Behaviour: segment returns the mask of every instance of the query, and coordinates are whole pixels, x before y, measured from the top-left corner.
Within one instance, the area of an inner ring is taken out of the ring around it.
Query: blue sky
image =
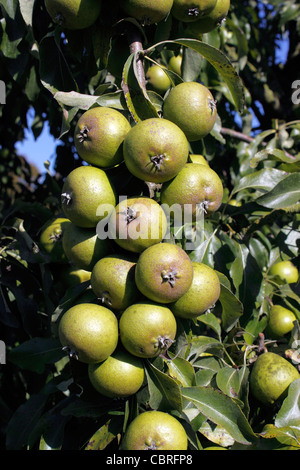
[[[59,145],[60,141],[55,139],[50,133],[48,124],[46,123],[40,136],[35,140],[32,132],[30,128],[34,118],[33,113],[29,112],[28,116],[29,130],[26,130],[25,134],[25,138],[23,142],[18,142],[16,146],[17,151],[22,155],[26,157],[29,162],[36,165],[41,173],[45,173],[45,169],[44,162],[48,160],[50,163],[50,172],[53,172],[53,166],[56,153],[55,150],[57,145]],[[288,38],[278,41],[277,62],[285,62],[289,46]],[[255,125],[255,115],[253,118],[253,128]]]
[[[26,157],[29,163],[34,164],[38,168],[41,173],[45,173],[46,171],[44,164],[44,162],[48,160],[50,163],[50,171],[52,172],[56,153],[55,151],[56,147],[59,143],[59,140],[57,140],[51,135],[49,131],[49,127],[48,123],[45,123],[43,130],[39,137],[35,141],[35,139],[30,127],[33,121],[34,117],[33,112],[29,111],[28,116],[27,115],[29,128],[25,130],[25,139],[21,142],[16,143],[16,149],[20,155],[22,155]]]

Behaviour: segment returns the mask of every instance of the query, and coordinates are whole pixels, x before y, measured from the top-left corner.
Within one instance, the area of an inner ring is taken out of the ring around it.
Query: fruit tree
[[[180,450],[300,450],[300,291],[299,287],[300,157],[299,59],[300,7],[295,0],[230,0],[112,0],[0,0],[0,130],[0,212],[1,216],[0,247],[0,407],[0,448],[4,450]],[[40,173],[16,147],[30,129],[37,140],[47,123],[56,142],[52,164],[44,159],[44,171]],[[287,45],[287,58],[278,55],[280,41]],[[35,117],[29,125],[29,113]]]

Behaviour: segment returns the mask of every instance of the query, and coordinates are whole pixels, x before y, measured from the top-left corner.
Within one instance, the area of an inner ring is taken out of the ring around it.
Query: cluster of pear
[[[65,217],[62,221],[62,245],[65,256],[75,267],[90,273],[91,288],[96,297],[96,303],[81,303],[70,308],[62,317],[59,324],[59,333],[62,345],[84,362],[90,363],[89,375],[93,384],[104,395],[121,396],[136,392],[144,380],[143,365],[140,359],[154,357],[168,349],[175,339],[177,328],[176,317],[195,318],[216,303],[220,293],[219,277],[212,268],[201,263],[192,263],[186,251],[179,246],[165,240],[168,227],[168,218],[160,202],[150,197],[138,196],[124,199],[117,203],[117,190],[113,186],[105,169],[115,164],[122,156],[132,175],[146,181],[164,182],[160,198],[166,200],[169,193],[182,209],[185,203],[191,205],[192,218],[198,206],[205,202],[205,212],[218,209],[222,196],[222,183],[207,163],[187,163],[189,154],[188,141],[184,133],[176,124],[163,118],[149,119],[130,126],[129,121],[117,110],[101,107],[95,107],[84,113],[77,122],[74,138],[79,155],[87,163],[71,171],[65,180],[62,191],[62,207]],[[129,365],[139,373],[139,381],[130,380],[127,369]],[[117,361],[121,368],[122,378],[117,380],[117,371],[110,361]],[[116,350],[119,338],[125,351]],[[218,198],[214,196],[213,185],[217,182]],[[55,239],[55,233],[51,232],[49,239]],[[182,179],[182,183],[176,184],[176,178]],[[180,192],[185,199],[180,201]]]
[[[164,102],[163,116],[132,123],[128,114],[112,108],[96,106],[83,113],[78,120],[74,135],[74,144],[83,164],[71,171],[64,181],[61,197],[63,216],[49,222],[42,230],[40,243],[55,262],[67,261],[70,274],[80,281],[87,280],[91,288],[81,297],[59,318],[58,333],[62,345],[71,356],[88,365],[88,375],[93,386],[100,394],[112,398],[126,397],[135,393],[141,388],[145,380],[143,359],[155,357],[166,352],[176,339],[178,318],[195,319],[218,302],[220,291],[219,277],[212,267],[191,261],[186,251],[168,239],[170,225],[176,217],[165,209],[176,207],[176,215],[182,215],[185,209],[191,223],[196,223],[198,215],[205,216],[217,210],[222,203],[223,189],[221,179],[202,156],[190,155],[189,143],[205,137],[213,128],[217,115],[216,103],[209,89],[197,82],[182,83],[172,88],[169,79],[167,85],[169,93]],[[185,22],[208,16],[216,5],[216,0],[186,2],[174,0],[147,1],[126,0],[118,3],[121,10],[145,26],[158,23],[171,14]],[[66,29],[79,30],[91,26],[101,14],[101,0],[45,0],[45,6],[53,21]],[[131,198],[119,193],[110,177],[109,169],[124,165],[134,181],[138,180],[156,186],[158,198],[138,195]],[[171,58],[169,68],[180,75],[180,63],[183,58],[179,55]],[[181,428],[181,443],[172,443],[174,449],[187,448],[187,436]],[[159,416],[160,422],[175,418]],[[147,87],[154,80],[146,75]]]
[[[90,285],[96,301],[76,304],[63,314],[59,324],[59,335],[62,345],[80,360],[89,364],[89,376],[92,383],[99,392],[108,396],[127,396],[137,391],[143,383],[144,373],[142,358],[152,358],[165,352],[175,340],[177,329],[176,317],[193,319],[203,313],[217,302],[220,294],[220,284],[218,274],[212,268],[202,263],[192,262],[184,249],[166,238],[170,222],[169,215],[162,206],[162,202],[175,203],[181,212],[189,205],[191,221],[195,219],[197,210],[212,212],[220,206],[222,197],[222,184],[217,174],[205,163],[188,163],[189,147],[186,135],[176,124],[163,118],[148,119],[131,125],[122,113],[111,108],[95,107],[83,113],[76,125],[74,139],[77,150],[84,163],[70,172],[66,178],[62,190],[62,209],[65,215],[62,239],[62,245],[65,256],[76,268],[90,272]],[[128,198],[118,194],[106,170],[112,166],[120,164],[123,160],[132,177],[147,182],[161,183],[160,199],[139,195]],[[134,369],[135,381],[128,372],[128,367]]]
[[[171,15],[178,20],[188,24],[195,24],[193,32],[197,34],[202,34],[210,31],[216,28],[222,21],[227,16],[230,5],[230,0],[162,0],[158,1],[152,0],[117,0],[117,2],[124,13],[136,19],[144,26],[155,24],[161,22],[169,15]],[[44,0],[47,10],[54,22],[62,26],[67,29],[76,30],[84,29],[95,23],[101,12],[102,0]]]
[[[80,273],[80,280],[90,281],[89,293],[78,300],[59,320],[58,331],[61,344],[70,354],[88,365],[88,373],[91,383],[100,394],[112,398],[126,397],[138,392],[145,380],[143,359],[154,358],[166,352],[176,339],[178,318],[193,320],[216,304],[220,295],[220,282],[216,271],[203,263],[192,262],[184,249],[167,239],[172,218],[166,208],[176,208],[177,213],[188,215],[194,224],[199,216],[206,216],[218,210],[222,202],[223,190],[221,179],[202,156],[191,155],[189,143],[206,137],[214,127],[217,116],[216,103],[209,89],[197,82],[185,82],[173,87],[167,75],[157,77],[157,70],[163,75],[163,68],[152,66],[146,72],[147,85],[165,95],[162,116],[132,123],[126,113],[112,108],[96,106],[83,113],[77,123],[74,135],[74,144],[83,164],[69,173],[65,180],[61,196],[62,209],[65,216],[52,221],[43,228],[40,241],[53,260],[70,262],[74,273]],[[146,26],[162,21],[170,14],[184,24],[187,37],[198,38],[217,27],[227,15],[230,4],[229,0],[122,0],[120,9]],[[101,0],[45,0],[46,8],[54,21],[69,29],[83,29],[93,24],[101,13]],[[119,194],[110,177],[108,169],[124,164],[133,178],[156,186],[158,198]],[[261,378],[260,363],[274,359],[269,353],[261,355],[254,367],[251,380],[252,393],[261,398],[265,392],[271,404],[283,391],[278,389],[276,397],[261,389],[261,384],[267,384],[265,373]],[[181,55],[172,57],[168,67],[180,75]],[[131,444],[124,444],[124,448],[133,448],[138,439],[136,430]],[[293,366],[288,376],[293,380],[300,376]],[[183,449],[187,448],[187,439],[183,431]],[[276,372],[272,371],[268,376],[275,378]],[[281,364],[275,361],[277,371]],[[295,318],[289,318],[290,325]],[[179,449],[178,442],[173,449]]]
[[[170,226],[178,216],[189,217],[190,224],[194,224],[198,217],[209,215],[220,207],[223,195],[223,186],[220,178],[203,157],[189,154],[190,142],[203,138],[213,129],[217,115],[216,104],[210,90],[198,82],[184,82],[171,89],[164,102],[163,117],[151,118],[132,123],[126,113],[113,108],[95,106],[82,113],[76,124],[73,141],[83,164],[68,173],[62,189],[61,201],[64,217],[51,222],[42,232],[41,241],[50,250],[58,249],[59,241],[65,257],[84,279],[90,282],[92,301],[83,298],[63,314],[58,325],[59,338],[64,348],[79,360],[89,365],[89,376],[92,384],[101,394],[111,397],[121,397],[136,393],[143,384],[144,372],[142,359],[155,357],[166,352],[175,340],[177,329],[177,318],[194,319],[216,304],[220,295],[220,280],[214,269],[202,263],[192,262],[184,248],[170,241]],[[89,9],[89,25],[100,15],[100,2],[89,0],[71,2],[59,0],[46,0],[46,7],[53,20],[71,29],[87,28],[87,22],[79,24],[82,13]],[[169,0],[158,2],[138,2],[129,0],[121,3],[123,11],[148,25],[163,20],[171,11],[176,16],[180,2]],[[112,181],[108,170],[122,164],[132,176],[133,184],[136,180],[156,185],[158,198],[138,195],[134,197],[120,194]],[[201,9],[202,2],[198,2],[200,16],[204,13]],[[192,15],[198,18],[194,4]],[[204,7],[206,14],[213,9]]]

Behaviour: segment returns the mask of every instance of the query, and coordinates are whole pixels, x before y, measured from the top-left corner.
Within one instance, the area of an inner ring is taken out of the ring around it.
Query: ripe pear
[[[80,30],[91,26],[97,19],[101,10],[101,0],[45,0],[45,5],[48,13],[54,22],[67,29],[74,30]]]
[[[119,320],[119,330],[121,343],[128,352],[136,357],[149,358],[156,357],[168,349],[174,341],[177,329],[177,322],[172,312],[167,306],[148,301],[142,301],[135,304],[130,305],[122,314]]]
[[[75,356],[79,361],[87,364],[100,362],[106,359],[113,353],[117,346],[118,342],[118,320],[112,311],[103,306],[91,303],[81,303],[73,306],[64,313],[59,322],[58,329],[58,333],[61,344],[68,351],[71,356]]]
[[[100,394],[112,398],[127,397],[136,393],[142,385],[144,380],[144,367],[141,359],[128,353],[120,348],[118,348],[103,362],[95,364],[89,364],[88,369],[88,375],[92,385]]]
[[[292,311],[280,305],[273,305],[271,309],[270,308],[268,323],[267,327],[266,332],[270,338],[276,339],[280,338],[284,336],[292,330],[294,326],[294,323],[297,319]]]
[[[131,127],[129,122],[122,113],[115,109],[106,107],[99,106],[88,110],[79,118],[74,133],[74,142],[79,156],[86,162],[97,167],[107,168],[112,167],[120,163],[123,159],[123,151],[122,147],[124,139]]]
[[[70,220],[62,217],[57,217],[50,220],[42,227],[39,240],[39,243],[43,251],[48,254],[51,262],[60,263],[66,263],[68,260],[63,249],[62,242],[63,234],[66,227],[71,223]]]
[[[180,76],[181,76],[182,70],[181,71],[182,63],[182,54],[180,53],[177,55],[173,55],[170,59],[168,63],[168,69],[176,73]]]
[[[98,260],[104,256],[108,255],[108,254],[111,249],[109,239],[100,239],[97,234],[94,228],[83,228],[71,223],[70,223],[65,230],[62,240],[64,251],[69,261],[76,267],[87,271],[91,271]]]
[[[112,213],[116,204],[116,194],[111,182],[106,173],[102,169],[91,166],[86,166],[82,165],[72,170],[67,176],[64,183],[61,196],[62,202],[62,208],[65,215],[72,222],[76,225],[88,228],[95,227],[103,219]]]
[[[138,415],[129,425],[126,430],[122,443],[122,450],[126,451],[130,450],[171,451],[178,451],[182,450],[186,451],[188,447],[188,439],[184,428],[180,422],[173,416],[166,412],[152,410],[150,411],[146,411]]]
[[[173,6],[171,11],[173,16],[178,20],[183,22],[187,22],[187,23],[196,21],[203,16],[208,14],[212,11],[216,4],[216,0],[173,0]]]
[[[196,262],[192,262],[194,275],[192,283],[188,291],[175,302],[169,305],[171,310],[176,317],[187,318],[196,318],[210,308],[212,308],[219,298],[221,290],[219,278],[214,269],[202,263]]]
[[[193,265],[187,253],[179,246],[169,243],[158,243],[148,248],[140,254],[136,265],[135,278],[136,284],[138,288],[144,296],[153,301],[160,303],[169,303],[175,301],[188,291],[191,285],[193,277]]]
[[[127,15],[131,16],[139,21],[143,25],[149,25],[160,22],[167,16],[170,11],[173,4],[173,0],[161,0],[157,1],[149,0],[122,0],[120,4],[122,8]]]
[[[255,362],[250,375],[250,389],[253,395],[257,400],[266,405],[272,405],[274,402],[283,400],[287,394],[288,386],[295,380],[300,378],[300,375],[295,366],[294,366],[283,357],[271,352],[266,352],[259,356]]]
[[[209,164],[205,157],[203,155],[199,154],[190,154],[189,157],[191,161],[187,163],[194,163],[203,164],[209,166]]]
[[[109,237],[117,243],[122,248],[131,252],[140,253],[150,246],[157,243],[161,242],[167,231],[167,218],[165,213],[161,206],[153,199],[149,197],[134,197],[132,198],[124,199],[119,202],[111,216],[108,223]]]
[[[118,254],[114,254],[102,258],[94,266],[91,277],[91,286],[95,294],[102,304],[112,309],[119,310],[125,309],[137,300],[138,294],[137,288],[135,282],[135,267],[136,263],[132,258],[125,255]]]
[[[216,103],[212,94],[207,87],[197,82],[183,82],[172,88],[165,100],[163,107],[163,117],[168,120],[176,124],[184,132],[189,142],[200,140],[210,133],[216,123],[217,113]]]
[[[60,276],[62,284],[63,284],[65,288],[68,288],[90,280],[91,276],[91,271],[84,270],[76,267],[71,264],[67,265],[64,269],[60,271],[61,276]],[[96,300],[95,295],[94,298]]]
[[[230,6],[230,0],[217,0],[216,4],[212,11],[195,22],[189,23],[185,31],[185,32],[189,34],[189,37],[192,37],[196,39],[200,39],[201,35],[209,32],[215,29],[222,24],[226,17],[228,13]]]
[[[299,272],[296,266],[289,260],[285,260],[273,264],[270,269],[269,274],[273,276],[277,276],[277,280],[279,280],[279,283],[288,283],[288,284],[297,282],[299,278]]]
[[[149,68],[146,73],[147,87],[148,88],[160,94],[164,94],[168,90],[171,85],[171,82],[167,74],[164,72],[163,67],[156,64],[155,64],[150,67]]]
[[[177,125],[172,122],[162,118],[150,118],[139,122],[131,128],[124,140],[123,148],[125,164],[131,173],[138,178],[144,181],[156,183],[162,183],[171,179],[183,168],[187,161],[189,152],[189,144],[183,131]]]
[[[206,214],[210,214],[216,211],[221,206],[223,195],[223,187],[221,179],[215,171],[207,165],[196,163],[187,163],[181,171],[171,180],[163,184],[161,189],[160,198],[162,204],[170,207],[180,205],[186,216],[191,215],[194,219],[197,215]]]

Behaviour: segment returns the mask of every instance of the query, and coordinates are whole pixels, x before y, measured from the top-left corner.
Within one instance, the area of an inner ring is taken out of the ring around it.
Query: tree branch
[[[234,130],[229,128],[226,128],[222,127],[220,131],[222,135],[228,135],[239,140],[247,143],[251,143],[254,139],[254,138],[248,135]],[[295,156],[284,150],[285,155],[293,159],[295,158]],[[269,144],[268,143],[263,141],[262,143],[261,141],[261,145],[265,147]]]
[[[255,139],[245,134],[234,130],[229,128],[224,128],[223,126],[221,129],[221,134],[226,135],[228,135],[235,138],[245,142],[250,143]],[[266,146],[266,143],[265,144]]]
[[[127,37],[129,45],[130,54],[137,53],[136,60],[136,68],[139,82],[144,89],[146,89],[146,82],[144,68],[144,60],[143,62],[144,52],[141,32],[133,25],[129,25],[127,32]]]

